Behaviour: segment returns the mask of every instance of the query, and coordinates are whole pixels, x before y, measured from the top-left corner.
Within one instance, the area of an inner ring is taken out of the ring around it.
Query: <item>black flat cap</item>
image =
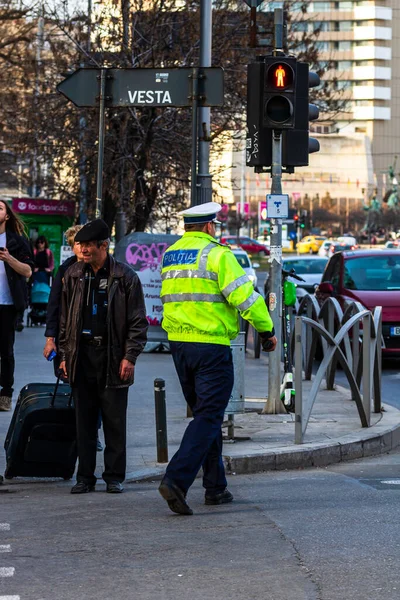
[[[101,219],[96,219],[90,222],[89,222],[82,227],[78,232],[75,237],[75,241],[78,242],[101,241],[106,240],[110,237],[110,231],[108,225]]]

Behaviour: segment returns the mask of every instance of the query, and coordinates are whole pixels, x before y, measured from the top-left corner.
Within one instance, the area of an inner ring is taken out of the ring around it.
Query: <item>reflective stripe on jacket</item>
[[[164,306],[162,326],[167,333],[170,341],[179,341],[213,343],[228,345],[239,333],[239,325],[238,312],[260,332],[272,331],[273,324],[262,296],[254,291],[252,283],[229,248],[218,243],[213,237],[201,232],[187,232],[180,240],[167,249],[163,257],[161,276],[162,280],[161,297]]]

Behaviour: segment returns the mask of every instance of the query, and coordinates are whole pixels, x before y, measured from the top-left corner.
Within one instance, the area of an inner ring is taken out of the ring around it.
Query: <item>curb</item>
[[[351,434],[326,443],[312,443],[287,447],[279,447],[270,452],[237,456],[223,455],[227,474],[248,474],[266,471],[316,467],[322,467],[339,462],[374,456],[389,452],[400,444],[400,411],[390,406],[385,405],[381,420],[371,428],[361,430],[360,434]]]

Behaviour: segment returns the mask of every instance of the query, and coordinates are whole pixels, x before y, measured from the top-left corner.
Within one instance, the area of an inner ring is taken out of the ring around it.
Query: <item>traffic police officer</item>
[[[138,276],[129,266],[119,262],[108,254],[109,232],[107,224],[99,218],[83,226],[75,237],[75,241],[80,242],[83,261],[74,263],[64,274],[59,340],[60,366],[68,377],[73,390],[76,413],[78,454],[79,460],[76,485],[71,489],[71,493],[78,494],[93,491],[95,486],[96,447],[98,414],[101,409],[106,446],[104,454],[105,469],[103,475],[109,493],[122,493],[126,466],[126,418],[128,387],[133,384],[135,363],[146,342],[147,322],[142,289]]]
[[[238,311],[259,332],[264,350],[273,351],[276,345],[273,324],[262,296],[254,291],[252,283],[238,263],[230,248],[217,242],[215,236],[216,215],[222,209],[219,204],[211,202],[182,211],[186,232],[180,240],[167,249],[163,257],[161,297],[164,309],[162,325],[167,332],[173,358],[185,398],[193,413],[193,419],[185,431],[180,447],[171,460],[159,488],[159,492],[168,503],[170,509],[179,514],[191,515],[192,511],[186,502],[186,495],[200,468],[203,467],[203,485],[205,489],[205,503],[212,506],[233,501],[233,496],[228,490],[222,458],[222,434],[221,427],[225,410],[232,392],[234,377],[230,343],[239,333]]]

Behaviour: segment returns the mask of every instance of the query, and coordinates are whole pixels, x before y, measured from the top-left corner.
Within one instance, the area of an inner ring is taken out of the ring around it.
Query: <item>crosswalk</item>
[[[2,566],[0,569],[0,578],[9,578],[14,576],[15,572],[15,567],[11,566]],[[2,544],[0,547],[0,553],[12,553],[11,544]],[[0,595],[0,600],[20,600],[20,595]],[[10,531],[11,528],[9,523],[0,523],[0,532]]]

